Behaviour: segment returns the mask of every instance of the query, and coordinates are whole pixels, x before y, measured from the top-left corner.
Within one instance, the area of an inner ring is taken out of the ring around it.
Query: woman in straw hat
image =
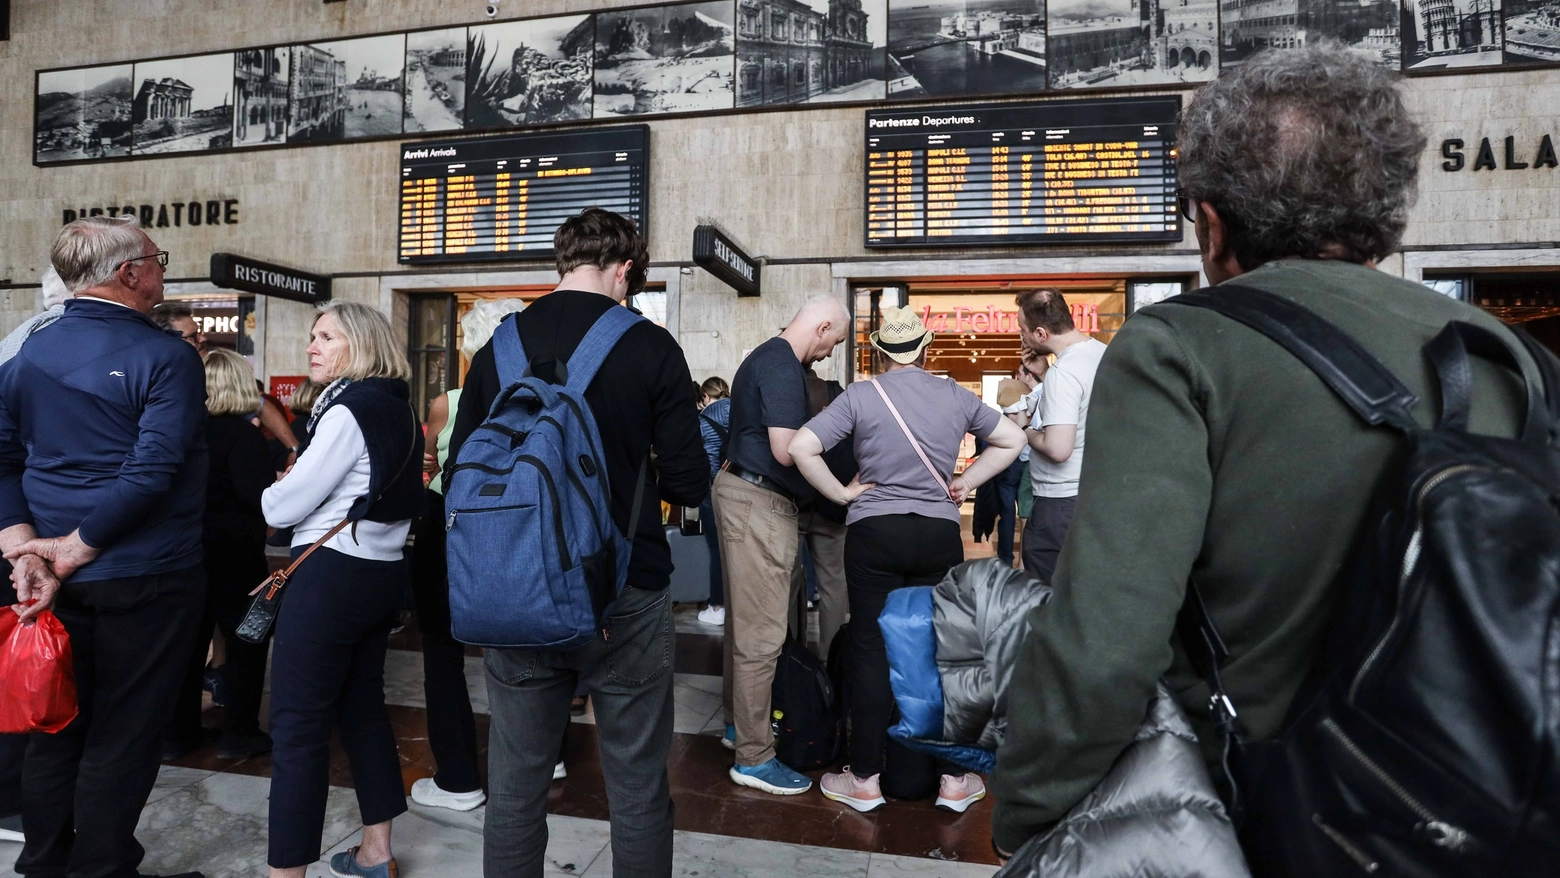
[[[1010,466],[1025,443],[1023,431],[955,382],[924,372],[926,350],[934,337],[911,308],[888,308],[883,313],[882,328],[870,336],[878,378],[856,383],[799,431],[789,448],[799,470],[824,497],[848,507],[845,564],[851,616],[848,670],[851,680],[849,765],[843,773],[826,775],[819,786],[825,796],[863,812],[884,805],[881,778],[892,708],[888,661],[878,619],[890,592],[903,587],[935,584],[964,558],[959,506],[974,488]],[[960,813],[986,794],[978,776],[960,773],[942,775],[937,805]],[[848,487],[839,483],[822,458],[823,451],[850,437],[861,473]],[[929,757],[898,750],[888,786],[909,787],[918,768],[929,777]],[[990,447],[960,475],[952,475],[965,433],[983,437]]]

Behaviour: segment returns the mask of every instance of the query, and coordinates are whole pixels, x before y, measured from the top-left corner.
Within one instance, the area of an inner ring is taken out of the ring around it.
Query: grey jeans
[[[667,759],[673,732],[673,674],[674,632],[670,598],[665,590],[650,591],[627,586],[614,604],[606,624],[608,636],[568,652],[488,648],[485,659],[491,717],[489,741],[489,793],[484,834],[484,878],[541,878],[548,836],[546,817],[547,796],[576,685],[581,681],[591,695],[598,732],[600,757],[610,813],[615,878],[664,878],[671,874],[674,807],[669,791]]]

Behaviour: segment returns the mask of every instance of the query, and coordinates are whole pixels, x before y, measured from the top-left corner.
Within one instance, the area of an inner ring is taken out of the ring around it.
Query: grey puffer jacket
[[[1050,600],[1052,589],[1020,570],[1013,569],[995,557],[959,564],[934,588],[933,599],[937,667],[943,690],[943,740],[995,751],[1005,738],[1009,682],[1022,643],[1028,631],[1027,616],[1030,610]]]
[[[1028,841],[997,874],[995,878],[1251,878],[1233,827],[1210,779],[1194,733],[1181,707],[1162,682],[1137,735],[1099,784],[1054,827]]]

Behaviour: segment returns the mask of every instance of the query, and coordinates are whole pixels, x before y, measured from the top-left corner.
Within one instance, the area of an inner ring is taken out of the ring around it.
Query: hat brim
[[[910,364],[914,362],[934,339],[935,334],[929,330],[923,334],[914,348],[904,351],[891,351],[884,348],[879,338],[879,332],[875,331],[869,334],[869,340],[873,348],[896,362],[903,364]]]

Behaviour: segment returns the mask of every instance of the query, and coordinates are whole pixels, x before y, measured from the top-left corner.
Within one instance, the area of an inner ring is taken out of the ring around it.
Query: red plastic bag
[[[18,615],[7,606],[0,606],[0,733],[59,732],[78,715],[78,706],[70,641],[63,623],[50,611],[41,612],[30,626],[22,624]]]

